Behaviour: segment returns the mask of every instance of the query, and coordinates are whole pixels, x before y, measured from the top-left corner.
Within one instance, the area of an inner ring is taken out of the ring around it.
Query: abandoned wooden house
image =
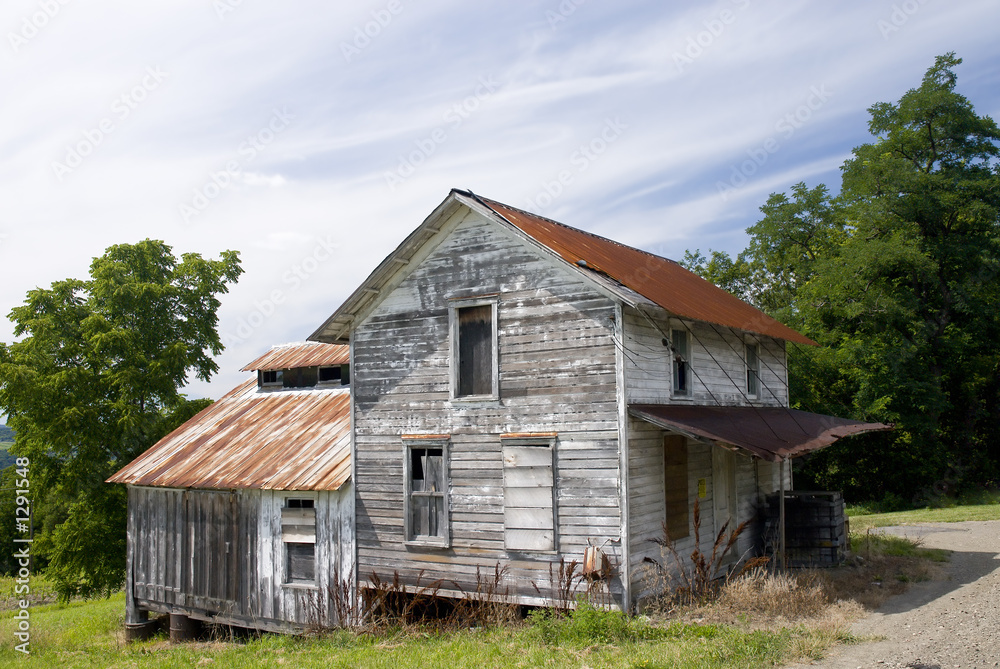
[[[645,557],[660,557],[652,538],[662,536],[664,522],[681,555],[693,548],[691,508],[700,499],[706,549],[722,524],[755,518],[765,496],[791,482],[780,477],[778,463],[855,433],[886,428],[789,409],[785,342],[811,346],[814,342],[678,265],[674,262],[463,191],[454,190],[312,336],[313,340],[351,346],[357,587],[364,589],[373,574],[384,580],[396,573],[409,583],[438,581],[456,597],[476,590],[476,572],[507,566],[511,595],[522,604],[547,604],[553,563],[583,560],[588,548],[598,547],[612,563],[604,583],[615,605],[631,609],[646,593]],[[756,525],[742,535],[733,558],[753,549],[760,536]]]
[[[300,629],[343,574],[362,595],[373,579],[440,585],[440,594],[461,597],[477,590],[477,573],[504,566],[510,597],[521,604],[548,605],[558,564],[597,556],[590,584],[596,580],[613,605],[630,610],[648,594],[644,557],[661,557],[653,540],[667,528],[682,556],[693,549],[692,509],[698,499],[706,550],[722,525],[756,518],[767,494],[791,485],[786,460],[829,444],[842,437],[884,427],[789,409],[785,343],[807,346],[813,342],[671,261],[456,189],[370,275],[310,338],[317,343],[275,350],[247,366],[259,375],[192,419],[110,480],[129,484],[129,618],[137,622],[150,610],[272,629]],[[760,527],[753,523],[732,552],[734,561],[759,544]]]
[[[347,347],[310,343],[278,346],[243,368],[257,374],[169,434],[109,480],[128,485],[127,624],[140,629],[149,612],[170,613],[172,627],[191,619],[278,631],[299,631],[305,626],[335,623],[323,597],[351,580],[354,560],[353,493],[351,486],[349,357]]]

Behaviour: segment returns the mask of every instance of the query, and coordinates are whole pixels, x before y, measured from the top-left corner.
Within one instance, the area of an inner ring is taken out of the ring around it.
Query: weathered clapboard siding
[[[253,490],[226,491],[128,487],[129,524],[132,531],[129,560],[130,582],[136,607],[151,611],[182,613],[203,619],[274,630],[294,631],[328,620],[327,586],[351,575],[353,564],[353,493],[349,483],[340,490],[300,493]],[[281,537],[281,509],[285,496],[314,497],[316,510],[316,587],[284,584],[284,548]]]
[[[669,320],[647,312],[624,308],[627,394],[628,401],[634,403],[668,403],[674,401],[692,401],[698,404],[737,406],[750,403],[760,406],[788,406],[784,342],[768,337],[752,335],[759,346],[760,390],[756,397],[746,397],[745,339],[738,331],[722,326],[690,321]],[[672,359],[669,349],[663,345],[664,332],[669,335],[671,328],[685,329],[689,331],[693,392],[690,398],[678,398],[672,394]]]
[[[396,573],[412,582],[446,581],[448,589],[474,589],[477,567],[485,573],[501,563],[508,566],[510,588],[525,601],[537,601],[535,586],[547,591],[551,564],[563,557],[580,562],[588,543],[601,543],[620,537],[617,404],[613,301],[571,272],[542,257],[538,251],[509,232],[467,211],[442,224],[441,243],[402,279],[352,331],[358,561],[358,573],[362,583],[375,571],[382,579]],[[505,549],[505,496],[501,433],[557,433],[553,454],[555,551],[531,552]],[[448,548],[406,546],[402,518],[404,507],[403,434],[449,434],[449,544]],[[449,334],[449,299],[494,295],[498,301],[499,401],[451,401],[450,397],[451,353]],[[607,551],[620,561],[620,551],[614,546]]]

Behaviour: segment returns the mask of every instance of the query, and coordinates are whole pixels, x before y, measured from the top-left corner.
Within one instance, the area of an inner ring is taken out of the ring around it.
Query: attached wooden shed
[[[150,611],[264,630],[298,632],[310,626],[336,624],[330,594],[352,590],[354,545],[354,497],[351,481],[351,447],[348,351],[346,346],[304,343],[276,347],[244,368],[257,374],[175,430],[108,481],[128,485],[127,624],[142,624]]]

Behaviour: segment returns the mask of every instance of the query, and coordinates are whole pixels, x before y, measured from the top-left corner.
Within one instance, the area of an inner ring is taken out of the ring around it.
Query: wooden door
[[[738,524],[736,480],[736,462],[734,453],[719,447],[713,447],[713,493],[715,534],[719,532],[728,520],[729,524],[726,529],[727,536]]]

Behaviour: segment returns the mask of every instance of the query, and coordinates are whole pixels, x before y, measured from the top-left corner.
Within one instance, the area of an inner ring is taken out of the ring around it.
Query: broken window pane
[[[435,538],[444,538],[446,527],[445,516],[446,488],[443,449],[439,448],[410,448],[410,497],[409,501],[410,527],[410,539],[417,539],[426,537]]]
[[[672,334],[673,374],[673,392],[678,395],[686,395],[690,393],[690,377],[688,334],[685,330],[673,329]]]
[[[292,582],[315,583],[315,543],[286,543],[288,580]]]

